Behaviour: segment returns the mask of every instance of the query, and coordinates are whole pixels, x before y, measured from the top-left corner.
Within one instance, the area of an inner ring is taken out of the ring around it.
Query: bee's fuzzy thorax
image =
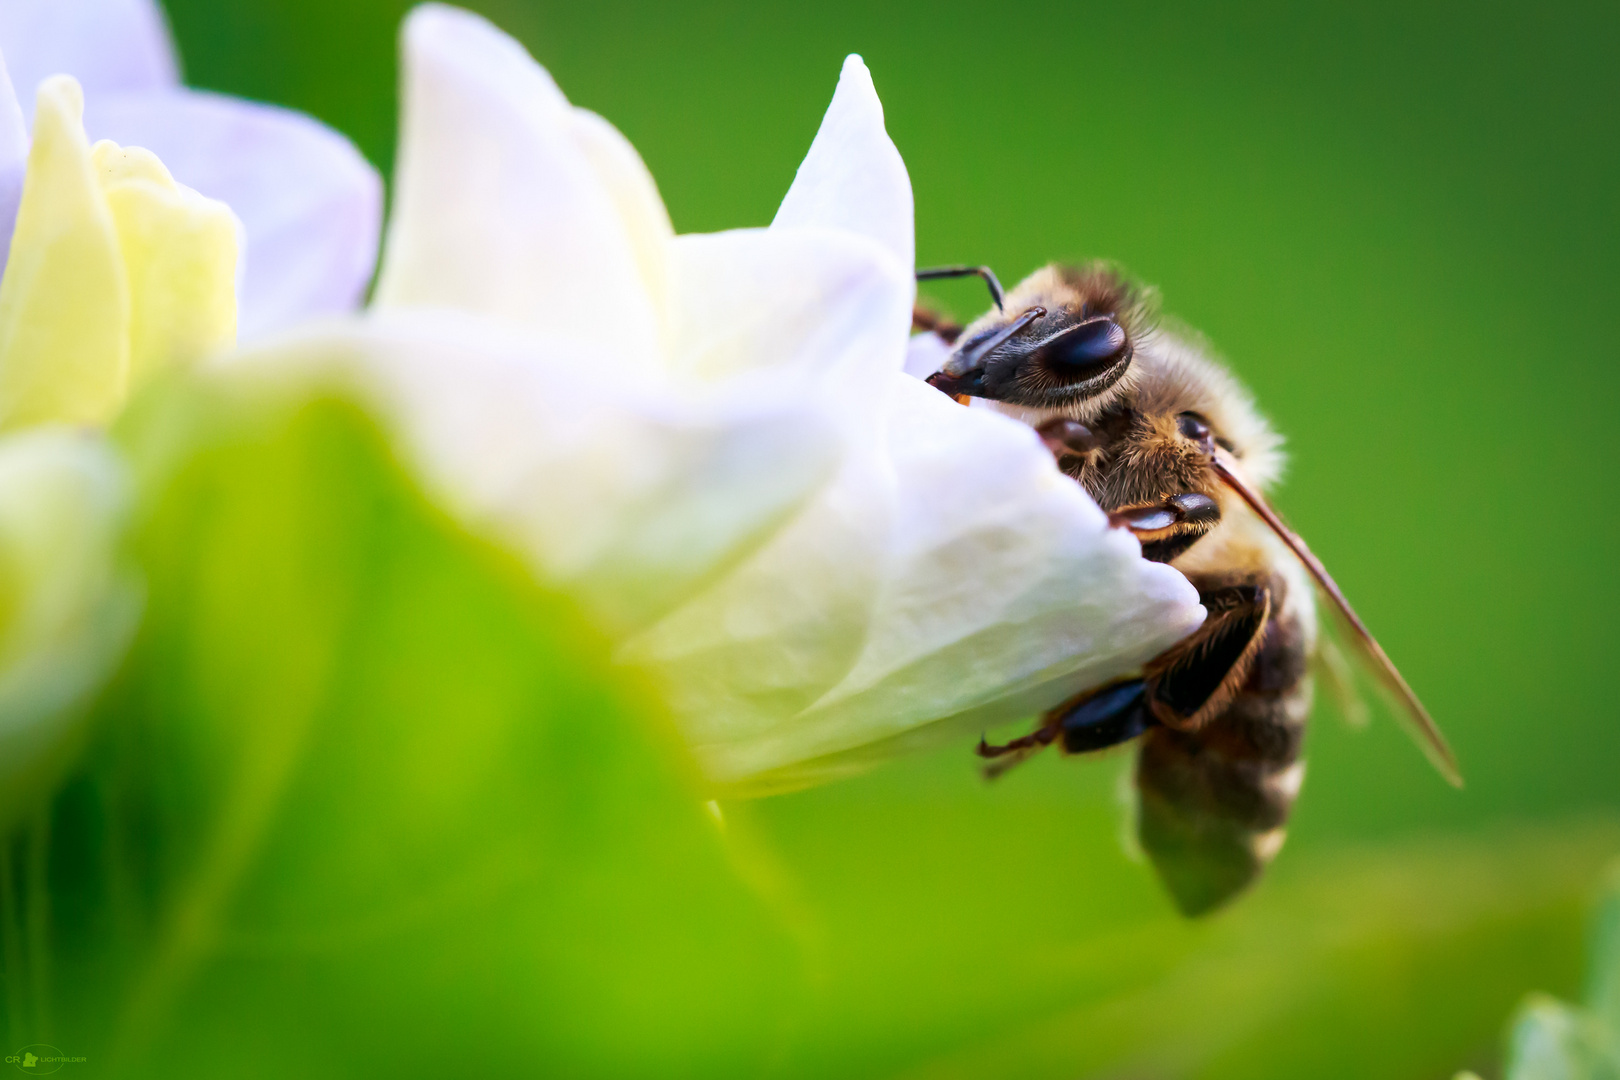
[[[1186,411],[1201,414],[1226,443],[1251,481],[1264,489],[1281,478],[1286,461],[1281,438],[1256,408],[1252,395],[1222,364],[1211,357],[1201,344],[1164,327],[1153,327],[1140,340],[1131,387],[1133,400],[1139,411],[1151,415],[1175,415]]]
[[[1252,395],[1223,365],[1199,336],[1161,319],[1156,291],[1136,286],[1105,262],[1079,267],[1052,264],[1034,272],[1007,294],[1003,311],[990,311],[965,329],[963,340],[1005,323],[1019,313],[1040,305],[1050,313],[1036,327],[1049,320],[1073,319],[1102,311],[1113,315],[1132,341],[1134,355],[1128,368],[1114,385],[1093,396],[1048,407],[983,399],[982,404],[1036,427],[1053,418],[1066,417],[1089,425],[1126,402],[1140,414],[1172,417],[1189,411],[1204,416],[1252,483],[1264,490],[1280,479],[1285,463],[1282,440],[1256,408]]]

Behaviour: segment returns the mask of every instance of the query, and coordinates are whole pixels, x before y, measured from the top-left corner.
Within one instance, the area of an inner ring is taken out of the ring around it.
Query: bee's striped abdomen
[[[1278,602],[1240,689],[1225,709],[1192,732],[1156,726],[1143,739],[1136,768],[1139,799],[1138,838],[1181,910],[1190,916],[1215,909],[1252,882],[1281,847],[1285,825],[1303,776],[1302,741],[1312,695],[1307,663],[1311,637],[1302,620],[1315,617],[1307,604],[1302,614],[1298,605]],[[1264,582],[1280,601],[1289,585],[1276,575]]]

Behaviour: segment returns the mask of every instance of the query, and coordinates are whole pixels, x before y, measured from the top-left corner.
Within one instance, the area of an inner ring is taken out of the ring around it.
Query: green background
[[[986,261],[1010,283],[1047,260],[1108,257],[1162,290],[1165,309],[1207,333],[1289,438],[1293,464],[1277,502],[1338,578],[1454,742],[1469,787],[1449,790],[1389,721],[1353,732],[1322,707],[1309,744],[1310,772],[1287,848],[1259,891],[1210,923],[1182,924],[1118,842],[1120,761],[1039,761],[991,788],[978,782],[966,745],[829,788],[728,809],[733,833],[773,865],[768,887],[803,920],[820,1003],[805,1012],[786,1071],[929,1076],[1444,1076],[1466,1064],[1490,1074],[1507,1013],[1532,986],[1573,996],[1580,973],[1579,923],[1602,861],[1620,849],[1620,727],[1614,702],[1616,342],[1620,244],[1620,8],[1366,2],[1355,6],[1038,4],[564,4],[497,0],[472,5],[524,40],[574,101],[607,115],[642,151],[682,232],[767,223],[811,137],[848,51],[866,57],[915,187],[920,262]],[[382,167],[394,146],[397,0],[168,0],[191,83],[300,107],[344,130]],[[982,302],[967,285],[935,294],[965,315]]]

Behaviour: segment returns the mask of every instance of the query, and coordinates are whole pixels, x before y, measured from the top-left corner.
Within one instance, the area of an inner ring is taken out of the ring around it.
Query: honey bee
[[[1180,911],[1190,916],[1215,910],[1253,882],[1279,850],[1303,778],[1302,741],[1312,702],[1312,668],[1320,653],[1330,674],[1338,668],[1337,647],[1319,637],[1315,592],[1342,618],[1338,634],[1390,691],[1432,762],[1448,780],[1461,786],[1454,756],[1425,709],[1305,543],[1284,524],[1262,494],[1282,470],[1281,442],[1242,386],[1193,339],[1163,326],[1148,296],[1112,269],[1101,264],[1078,268],[1050,266],[1036,272],[1004,297],[994,275],[981,266],[919,271],[919,279],[979,275],[989,284],[995,308],[963,329],[919,309],[916,325],[945,337],[953,352],[929,383],[965,403],[976,398],[1034,428],[1065,473],[1083,486],[1116,526],[1133,531],[1147,559],[1171,564],[1196,587],[1209,616],[1198,630],[1144,666],[1138,675],[1087,691],[1046,712],[1032,733],[1002,745],[978,744],[991,777],[1051,744],[1072,755],[1136,741],[1137,838]]]

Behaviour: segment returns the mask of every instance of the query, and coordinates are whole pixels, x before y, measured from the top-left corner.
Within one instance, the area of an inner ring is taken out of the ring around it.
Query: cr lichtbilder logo
[[[67,1065],[87,1062],[87,1057],[66,1055],[59,1048],[49,1044],[29,1044],[11,1055],[6,1056],[4,1060],[18,1070],[31,1075],[45,1075],[59,1071]]]

